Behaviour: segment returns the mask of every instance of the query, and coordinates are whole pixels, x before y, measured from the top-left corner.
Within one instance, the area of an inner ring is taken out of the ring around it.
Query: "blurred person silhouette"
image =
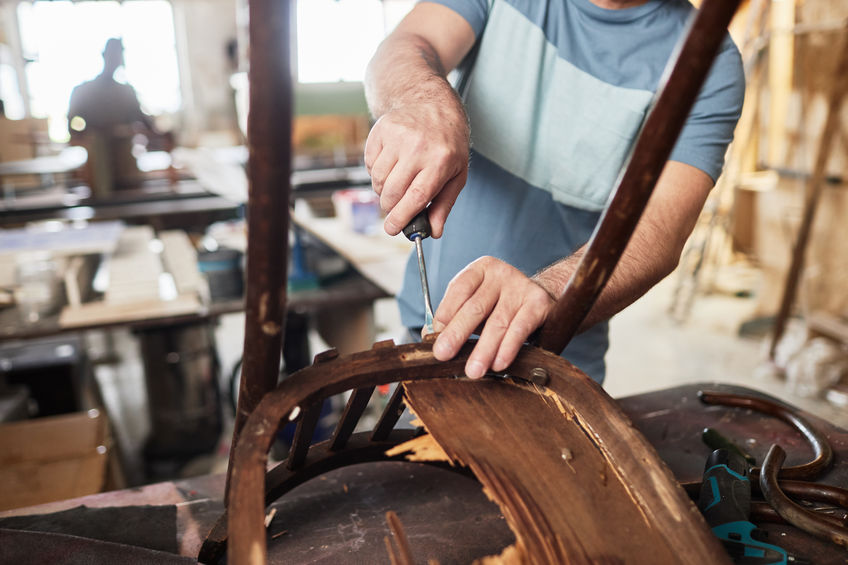
[[[98,77],[74,87],[70,98],[68,114],[68,121],[71,144],[84,146],[88,152],[88,162],[84,173],[95,195],[106,196],[116,189],[137,186],[141,180],[141,175],[132,152],[135,136],[141,134],[147,137],[164,137],[163,148],[169,152],[172,148],[171,134],[162,134],[156,130],[152,117],[142,111],[135,90],[131,85],[116,81],[113,74],[124,65],[123,46],[121,39],[111,38],[106,42],[103,52],[104,67]]]

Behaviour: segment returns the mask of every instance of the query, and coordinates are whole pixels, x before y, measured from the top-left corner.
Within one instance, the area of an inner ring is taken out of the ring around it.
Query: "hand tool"
[[[703,428],[701,439],[703,443],[713,450],[722,449],[727,449],[735,452],[742,456],[752,467],[757,465],[756,459],[728,438],[715,429],[710,427]]]
[[[790,557],[782,548],[762,541],[766,534],[749,521],[751,500],[751,484],[749,478],[750,466],[740,454],[728,449],[716,449],[708,458],[705,468],[698,506],[715,535],[721,540],[736,565],[784,565],[800,562]]]
[[[425,307],[425,321],[424,328],[427,333],[433,333],[433,311],[429,291],[428,281],[422,244],[422,240],[430,236],[431,232],[431,228],[428,217],[428,211],[426,208],[415,216],[412,220],[403,230],[404,235],[411,241],[415,242],[420,277]]]

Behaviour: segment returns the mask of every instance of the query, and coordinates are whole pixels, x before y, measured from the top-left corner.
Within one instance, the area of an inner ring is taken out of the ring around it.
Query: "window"
[[[9,48],[5,45],[0,44],[0,100],[3,100],[5,115],[7,118],[17,120],[22,119],[25,115],[24,101],[20,94],[17,74],[15,69],[10,62],[11,57]]]
[[[108,38],[119,37],[123,39],[125,67],[116,73],[115,80],[123,80],[134,86],[143,109],[152,116],[180,110],[181,101],[172,9],[167,0],[126,0],[122,2],[98,0],[77,2],[53,1],[22,2],[17,9],[24,57],[28,60],[25,71],[30,93],[31,110],[34,117],[49,118],[49,136],[56,141],[68,140],[66,113],[72,89],[77,85],[98,75],[102,69],[102,51]]]
[[[393,29],[414,4],[414,0],[299,0],[297,4],[297,59],[298,81],[302,83],[313,83],[347,81],[358,82],[363,80],[366,65],[385,35]]]

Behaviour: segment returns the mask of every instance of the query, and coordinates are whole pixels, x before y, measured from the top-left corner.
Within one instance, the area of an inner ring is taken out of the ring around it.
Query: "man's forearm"
[[[675,268],[680,253],[675,249],[652,249],[643,234],[637,231],[634,235],[611,277],[595,304],[581,325],[580,331],[584,331],[596,324],[610,318],[634,302]],[[587,249],[588,244],[583,246],[573,254],[544,269],[534,276],[533,280],[539,284],[556,300],[561,296]]]
[[[434,47],[424,38],[412,33],[401,33],[397,32],[383,42],[367,68],[365,80],[365,91],[367,103],[373,116],[377,118],[398,107],[422,103],[446,105],[451,110],[465,117],[464,109],[456,93],[447,80],[445,67]]]
[[[694,226],[705,199],[713,183],[706,174],[690,166],[675,162],[669,162],[663,172],[650,203],[639,223],[611,277],[580,329],[584,330],[599,322],[608,319],[631,304],[671,272],[677,265],[684,245]],[[572,255],[540,271],[533,279],[556,299],[562,294],[586,250],[586,244]]]

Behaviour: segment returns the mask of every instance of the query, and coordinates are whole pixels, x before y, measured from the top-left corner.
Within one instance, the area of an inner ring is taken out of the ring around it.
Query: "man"
[[[366,142],[365,161],[386,214],[385,231],[396,235],[427,203],[435,240],[427,240],[426,259],[437,309],[433,328],[441,333],[432,348],[437,359],[451,359],[473,332],[481,335],[464,369],[472,379],[507,368],[528,336],[542,324],[576,267],[641,124],[670,55],[693,9],[685,0],[444,0],[419,3],[380,46],[369,66],[365,91],[376,122]],[[577,336],[562,354],[598,382],[604,381],[608,318],[628,305],[674,269],[686,240],[718,175],[742,105],[744,82],[738,52],[728,36],[623,258]],[[399,301],[404,324],[420,326],[423,316],[415,263],[410,262]],[[460,65],[464,71],[461,101],[445,77]]]
[[[89,153],[87,168],[90,182],[95,192],[104,196],[122,185],[131,185],[138,182],[139,171],[132,153],[132,137],[140,130],[149,134],[156,134],[152,118],[142,111],[135,90],[128,84],[114,80],[114,74],[124,63],[122,40],[112,37],[106,42],[103,52],[104,67],[101,73],[93,79],[77,86],[73,89],[69,103],[68,120],[72,143],[85,146]]]

